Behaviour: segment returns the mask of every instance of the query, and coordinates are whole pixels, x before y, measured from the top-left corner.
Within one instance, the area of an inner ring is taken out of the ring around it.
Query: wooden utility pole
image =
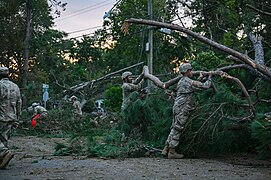
[[[149,26],[148,35],[148,43],[146,45],[146,50],[148,54],[147,53],[148,61],[149,73],[152,74],[153,74],[153,30],[152,26]],[[152,0],[148,0],[148,15],[150,20],[154,19],[153,18],[152,7]],[[153,84],[149,79],[148,84],[148,89],[150,90],[152,87]]]

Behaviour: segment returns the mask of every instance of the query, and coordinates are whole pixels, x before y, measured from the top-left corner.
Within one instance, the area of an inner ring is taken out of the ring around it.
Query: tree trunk
[[[29,44],[30,36],[31,20],[31,9],[29,3],[30,2],[27,2],[26,7],[26,32],[24,41],[23,46],[24,44],[24,58],[23,75],[22,88],[25,88],[27,84],[28,79],[28,75],[29,59]]]
[[[78,91],[86,87],[88,87],[92,85],[93,85],[93,84],[106,79],[118,73],[120,73],[127,70],[140,65],[144,64],[144,62],[141,62],[133,65],[119,70],[108,74],[95,80],[93,80],[81,83],[77,85],[73,86],[68,89],[64,91],[64,94],[68,94],[71,90],[73,93],[71,94],[73,94]]]
[[[248,32],[248,36],[251,41],[253,44],[254,49],[255,53],[255,63],[257,63],[263,65],[265,64],[264,57],[264,52],[262,44],[262,37],[260,36],[256,37],[255,35],[250,32],[249,34]]]

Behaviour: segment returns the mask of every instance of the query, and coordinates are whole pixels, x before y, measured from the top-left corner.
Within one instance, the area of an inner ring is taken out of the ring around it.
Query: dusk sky
[[[67,2],[66,11],[62,12],[61,11],[61,16],[59,18],[55,19],[55,28],[59,30],[64,31],[68,33],[73,32],[75,33],[73,33],[69,34],[69,38],[74,37],[83,36],[81,35],[93,33],[98,27],[98,26],[102,26],[103,22],[103,17],[105,13],[106,12],[110,10],[118,1],[116,0],[64,0],[61,2]],[[81,31],[79,32],[74,32],[75,31]]]

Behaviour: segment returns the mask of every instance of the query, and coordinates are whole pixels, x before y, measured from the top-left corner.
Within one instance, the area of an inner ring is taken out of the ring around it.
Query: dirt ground
[[[136,158],[116,159],[104,160],[106,159],[69,156],[52,156],[54,150],[55,142],[65,142],[64,138],[41,138],[30,136],[26,137],[11,137],[9,145],[12,151],[16,153],[15,157],[11,161],[8,167],[4,170],[0,170],[0,180],[27,179],[111,179],[157,179],[190,179],[194,180],[201,179],[239,179],[264,180],[271,179],[271,161],[256,160],[254,156],[234,157],[205,158],[195,159],[186,158],[177,160],[173,160],[162,158]]]

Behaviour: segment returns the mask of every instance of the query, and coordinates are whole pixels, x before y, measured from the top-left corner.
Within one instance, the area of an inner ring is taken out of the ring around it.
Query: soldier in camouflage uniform
[[[9,150],[8,146],[8,142],[9,134],[11,130],[12,126],[17,125],[18,123],[18,116],[20,116],[22,103],[20,95],[20,91],[19,87],[8,79],[8,75],[9,71],[7,67],[0,67],[0,169],[4,169],[8,164],[10,161],[14,156],[14,154]]]
[[[76,96],[72,96],[70,99],[70,100],[73,104],[72,105],[74,109],[74,111],[73,111],[75,115],[81,118],[83,114],[82,115],[81,104],[80,102]]]
[[[32,112],[33,113],[32,117],[31,122],[32,127],[35,127],[37,123],[36,121],[39,119],[39,120],[43,119],[48,116],[48,112],[47,109],[42,106],[38,103],[31,103],[33,104],[29,107],[28,108],[28,112]]]
[[[163,155],[168,157],[170,159],[178,159],[183,158],[183,154],[177,154],[175,150],[175,149],[179,143],[179,139],[181,131],[182,131],[191,111],[193,110],[195,106],[194,101],[194,90],[197,88],[206,89],[210,87],[211,85],[211,76],[210,74],[207,80],[207,81],[203,83],[199,81],[197,81],[190,79],[192,76],[192,69],[191,64],[187,63],[185,63],[180,66],[180,72],[183,76],[182,77],[179,81],[177,85],[177,96],[174,103],[173,108],[173,120],[170,133],[166,141],[165,146],[162,152]]]
[[[141,88],[143,81],[143,71],[142,74],[134,81],[133,82],[132,73],[128,71],[122,74],[122,78],[123,82],[122,88],[123,100],[121,108],[122,111],[127,107],[130,102],[130,98],[129,97],[132,92],[139,91],[141,90]]]

